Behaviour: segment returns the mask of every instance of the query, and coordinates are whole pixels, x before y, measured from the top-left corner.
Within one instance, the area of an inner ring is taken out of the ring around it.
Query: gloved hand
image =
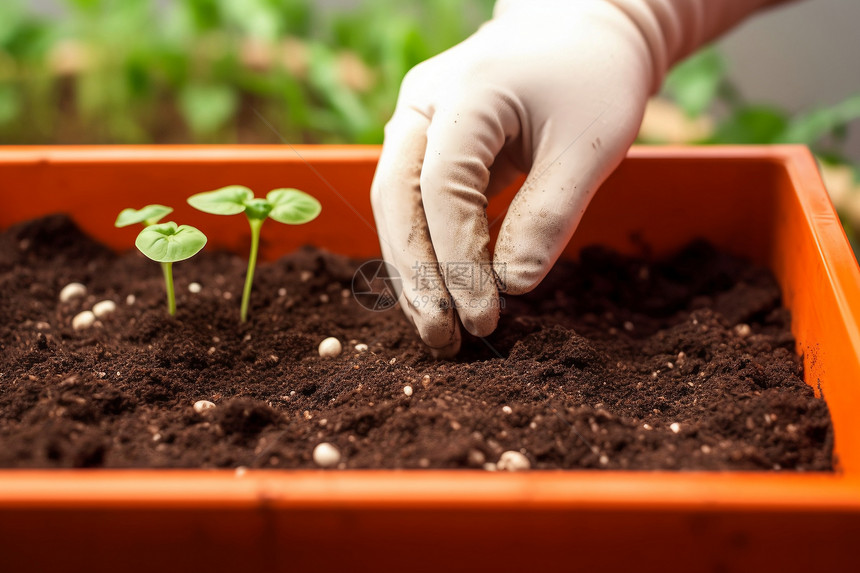
[[[494,17],[464,42],[412,69],[404,79],[394,114],[385,130],[385,141],[370,195],[384,259],[398,271],[402,280],[401,306],[436,356],[450,356],[458,351],[461,339],[458,323],[475,336],[486,336],[496,328],[499,315],[499,291],[511,294],[527,293],[541,281],[564,249],[596,189],[622,160],[637,133],[648,96],[658,89],[669,66],[756,9],[779,0],[510,0],[497,2]],[[485,211],[488,197],[508,186],[519,173],[529,173],[503,220],[493,256],[489,250],[489,227]]]

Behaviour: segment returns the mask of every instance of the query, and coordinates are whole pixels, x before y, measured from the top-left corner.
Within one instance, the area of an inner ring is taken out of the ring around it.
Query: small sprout
[[[74,317],[72,321],[72,325],[74,330],[80,330],[92,327],[96,320],[95,314],[91,311],[83,311],[78,314]]]
[[[338,356],[342,351],[342,343],[336,338],[332,337],[328,337],[319,344],[318,351],[320,356],[324,358],[329,358]]]
[[[139,223],[145,226],[153,225],[172,212],[172,208],[166,206],[155,204],[145,206],[139,210],[131,208],[127,208],[120,212],[115,222],[115,227],[120,228]]]
[[[265,219],[271,218],[280,223],[297,225],[309,222],[317,217],[321,210],[321,204],[313,197],[296,189],[276,189],[269,192],[265,198],[255,198],[253,192],[248,187],[233,185],[213,191],[195,194],[187,199],[190,205],[203,212],[219,215],[232,215],[244,212],[248,219],[251,230],[251,248],[241,306],[241,321],[246,322],[259,245],[260,231]]]
[[[104,300],[95,304],[92,309],[93,314],[98,318],[104,318],[116,311],[116,304],[111,300]]]
[[[161,263],[167,290],[169,315],[175,315],[176,309],[172,270],[172,263],[189,258],[201,250],[207,241],[205,235],[197,229],[188,225],[178,226],[173,222],[157,224],[162,218],[172,212],[172,208],[162,205],[152,204],[139,209],[127,208],[120,212],[115,222],[115,227],[123,227],[138,223],[144,225],[144,230],[140,232],[135,242],[138,249],[149,258]],[[129,295],[132,301],[127,304],[133,304],[134,300],[133,295]]]
[[[511,450],[502,453],[496,465],[497,469],[501,471],[517,471],[530,469],[531,465],[527,457],[520,452]]]
[[[335,466],[341,461],[341,454],[337,447],[327,442],[323,442],[316,446],[313,451],[313,460],[318,466],[326,468]]]
[[[207,239],[203,233],[194,227],[186,225],[177,226],[174,221],[161,224],[149,225],[142,230],[135,241],[136,247],[147,257],[162,264],[168,300],[168,310],[170,315],[175,315],[176,308],[175,295],[173,283],[172,263],[188,259],[197,253],[205,246]]]
[[[72,282],[64,287],[60,292],[59,299],[62,302],[68,302],[74,298],[85,296],[87,292],[86,286],[77,282]]]

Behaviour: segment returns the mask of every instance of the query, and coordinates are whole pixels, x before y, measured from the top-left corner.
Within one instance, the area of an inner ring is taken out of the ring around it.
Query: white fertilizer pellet
[[[319,344],[318,351],[320,356],[325,358],[336,357],[342,352],[342,346],[340,341],[336,338],[332,337],[328,337]]]
[[[193,404],[193,408],[196,413],[200,414],[208,410],[217,407],[213,402],[206,400],[198,400]]]
[[[116,304],[111,300],[104,300],[95,304],[92,309],[93,314],[98,318],[104,318],[108,316],[116,311]]]
[[[96,319],[95,314],[91,311],[83,311],[75,316],[72,321],[72,325],[75,330],[80,330],[85,329],[91,327],[95,323]]]
[[[316,446],[313,451],[313,460],[318,466],[327,468],[336,466],[341,461],[341,455],[337,447],[327,442],[323,442]]]
[[[77,282],[72,282],[67,285],[60,291],[59,298],[60,302],[68,302],[72,299],[86,295],[87,289],[85,285]]]
[[[520,452],[511,450],[502,453],[496,465],[497,469],[501,471],[518,471],[531,469],[530,462],[527,457]]]

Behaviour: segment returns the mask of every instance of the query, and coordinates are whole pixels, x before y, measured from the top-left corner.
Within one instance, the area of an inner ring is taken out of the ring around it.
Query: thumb
[[[536,151],[532,168],[523,185],[512,201],[502,224],[495,249],[493,265],[503,284],[503,292],[516,295],[531,291],[540,283],[564,250],[596,190],[622,160],[631,142],[626,138],[611,137],[608,145],[595,133],[597,120],[593,120],[575,139],[566,141],[558,137],[545,137]],[[553,126],[547,126],[551,132]]]

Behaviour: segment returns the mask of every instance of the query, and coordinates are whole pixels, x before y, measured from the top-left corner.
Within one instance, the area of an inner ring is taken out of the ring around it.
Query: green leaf
[[[237,185],[232,185],[217,190],[195,194],[188,198],[187,201],[191,206],[201,211],[212,214],[223,215],[231,215],[244,212],[248,202],[254,199],[254,194],[249,188]]]
[[[836,105],[795,116],[776,141],[780,143],[802,143],[808,145],[812,145],[825,136],[844,128],[848,123],[860,117],[860,94],[856,94]]]
[[[136,247],[147,257],[158,262],[169,263],[185,260],[196,254],[205,246],[207,239],[205,235],[196,228],[188,225],[177,226],[175,222],[170,222],[152,225],[142,229],[135,242]]]
[[[270,191],[267,195],[267,200],[274,206],[269,216],[276,221],[287,224],[303,224],[315,219],[321,211],[321,205],[318,200],[308,194],[296,189],[287,188]]]
[[[229,120],[234,116],[238,106],[238,98],[234,89],[230,86],[222,85],[190,84],[182,88],[179,94],[179,103],[180,111],[194,134],[199,135],[209,135],[213,134],[226,125]]]
[[[165,216],[173,211],[172,207],[156,204],[152,204],[146,206],[139,210],[128,208],[121,211],[116,220],[115,227],[125,227],[133,224],[142,223],[146,225],[151,225],[156,223]]]
[[[0,84],[0,126],[13,122],[19,116],[21,109],[21,99],[14,87]]]
[[[737,110],[717,127],[716,132],[707,142],[712,143],[755,144],[765,144],[774,142],[784,131],[788,122],[787,116],[782,110],[768,106],[756,105],[754,106],[745,106]]]
[[[677,65],[667,77],[665,84],[665,90],[687,114],[694,117],[702,114],[709,108],[718,95],[720,86],[725,76],[726,70],[726,63],[721,54],[714,47],[699,52]]]

